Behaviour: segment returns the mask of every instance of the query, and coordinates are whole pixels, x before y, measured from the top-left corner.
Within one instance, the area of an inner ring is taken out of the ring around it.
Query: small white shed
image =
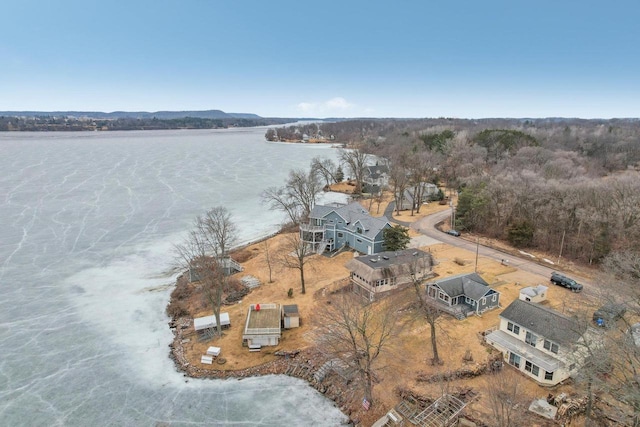
[[[296,328],[300,326],[300,321],[297,303],[292,305],[283,305],[283,309],[282,313],[283,319],[283,324],[285,329]]]
[[[547,295],[548,287],[543,285],[538,285],[535,287],[526,287],[521,290],[519,295],[519,299],[528,302],[539,303],[547,299]]]

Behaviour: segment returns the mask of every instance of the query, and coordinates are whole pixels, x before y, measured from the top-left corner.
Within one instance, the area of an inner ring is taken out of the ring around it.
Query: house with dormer
[[[443,306],[443,311],[450,313],[459,319],[463,319],[472,314],[481,314],[487,311],[498,307],[500,300],[500,293],[490,287],[488,283],[477,273],[471,273],[467,274],[461,274],[430,282],[426,284],[426,293],[428,298]]]
[[[485,342],[502,352],[505,361],[542,385],[553,386],[576,374],[587,358],[587,343],[591,346],[598,344],[598,333],[572,318],[568,317],[557,311],[541,305],[523,300],[517,298],[500,315],[500,322],[498,329],[485,336]]]
[[[387,186],[389,182],[389,173],[390,171],[388,166],[383,164],[373,165],[365,166],[364,171],[364,182],[374,185],[383,186]]]
[[[352,249],[364,254],[375,254],[384,251],[384,243],[383,230],[392,226],[386,217],[372,217],[365,208],[356,201],[346,205],[337,204],[327,205],[315,205],[309,216],[309,222],[300,226],[300,236],[302,241],[311,246],[313,251],[318,253],[331,252],[346,248]]]

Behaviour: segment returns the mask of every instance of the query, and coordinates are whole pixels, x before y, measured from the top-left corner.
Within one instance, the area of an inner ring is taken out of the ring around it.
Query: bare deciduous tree
[[[416,273],[418,267],[415,263],[411,267],[412,270],[411,275],[412,282],[420,314],[425,318],[430,327],[430,340],[432,352],[432,357],[431,361],[433,365],[439,365],[443,363],[438,352],[437,332],[438,326],[437,322],[443,312],[437,306],[437,305],[427,300],[427,296],[423,284],[423,280],[419,279]]]
[[[382,367],[378,366],[379,357],[390,348],[391,341],[401,326],[398,321],[396,307],[390,297],[376,303],[363,304],[362,299],[350,292],[346,291],[339,294],[333,299],[327,302],[319,312],[316,319],[318,340],[332,357],[339,359],[352,368],[357,372],[365,398],[373,404],[373,389],[377,373]]]
[[[339,182],[338,180],[337,167],[335,163],[330,159],[321,157],[314,157],[311,161],[311,171],[316,174],[320,176],[324,179],[326,186],[329,186],[330,184]]]
[[[269,283],[273,283],[272,276],[272,263],[271,256],[268,245],[268,239],[265,239],[264,241],[265,257],[265,261],[268,268],[269,274]]]
[[[227,278],[225,270],[229,261],[228,252],[237,239],[237,232],[235,224],[231,220],[231,215],[225,207],[214,207],[202,215],[196,218],[193,228],[182,243],[175,245],[176,263],[183,268],[187,269],[191,275],[197,279],[203,288],[203,292],[211,306],[216,319],[218,335],[222,335],[220,316],[223,295],[227,286]]]
[[[352,175],[353,178],[356,182],[356,187],[353,193],[359,194],[361,193],[363,184],[365,168],[368,165],[369,155],[357,148],[350,150],[341,149],[339,155],[341,162],[347,165],[348,169]]]
[[[314,172],[306,172],[300,169],[295,169],[290,171],[286,184],[282,187],[269,187],[262,193],[261,197],[263,202],[269,205],[271,209],[283,211],[285,213],[292,224],[296,224],[308,217],[315,203],[316,198],[321,189],[321,184]]]
[[[286,236],[285,239],[284,251],[279,258],[280,264],[287,268],[296,269],[300,272],[301,293],[306,294],[305,279],[305,269],[312,259],[310,256],[314,254],[312,247],[304,242],[300,237],[299,233],[293,233]]]
[[[509,427],[518,426],[522,420],[518,408],[523,406],[525,399],[523,395],[522,377],[518,374],[509,369],[504,369],[499,371],[485,376],[485,382],[484,387],[488,403],[493,415],[494,426],[499,427]]]

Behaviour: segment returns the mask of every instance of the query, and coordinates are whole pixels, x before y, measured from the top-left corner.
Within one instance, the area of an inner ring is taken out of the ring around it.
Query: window
[[[569,367],[569,371],[571,371],[575,369],[576,364],[574,363],[572,363]]]
[[[558,353],[558,350],[559,348],[557,344],[552,342],[545,339],[544,342],[544,348],[556,354]]]
[[[358,234],[362,234],[362,230],[359,226],[356,230]]]
[[[520,335],[519,334],[520,327],[510,322],[508,322],[507,327],[508,330],[512,332],[516,335]]]
[[[435,288],[431,287],[429,287],[428,290],[428,295],[431,297],[435,298],[436,294],[436,292]]]
[[[359,243],[362,243],[362,240],[361,239],[357,239],[355,240]]]
[[[533,375],[537,377],[539,373],[539,367],[533,364],[529,361],[526,361],[525,364],[525,371],[532,373]]]
[[[509,359],[509,363],[514,366],[518,368],[520,367],[520,356],[517,355],[513,353],[510,353]]]
[[[445,294],[442,292],[439,293],[439,298],[444,301],[448,302],[449,300],[449,296]]]
[[[554,372],[549,372],[545,371],[545,374],[544,379],[547,380],[553,380]]]
[[[342,238],[344,237],[344,233],[340,232],[337,233],[338,237],[338,238]]]
[[[528,331],[526,333],[525,342],[530,345],[534,347],[536,346],[537,340],[537,336]]]
[[[497,294],[494,294],[492,297],[491,301],[494,302],[498,301],[497,300]]]

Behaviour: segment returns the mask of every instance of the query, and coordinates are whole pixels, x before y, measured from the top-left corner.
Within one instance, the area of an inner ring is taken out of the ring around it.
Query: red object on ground
[[[255,309],[257,311],[261,310],[260,309],[260,304],[256,304]]]

